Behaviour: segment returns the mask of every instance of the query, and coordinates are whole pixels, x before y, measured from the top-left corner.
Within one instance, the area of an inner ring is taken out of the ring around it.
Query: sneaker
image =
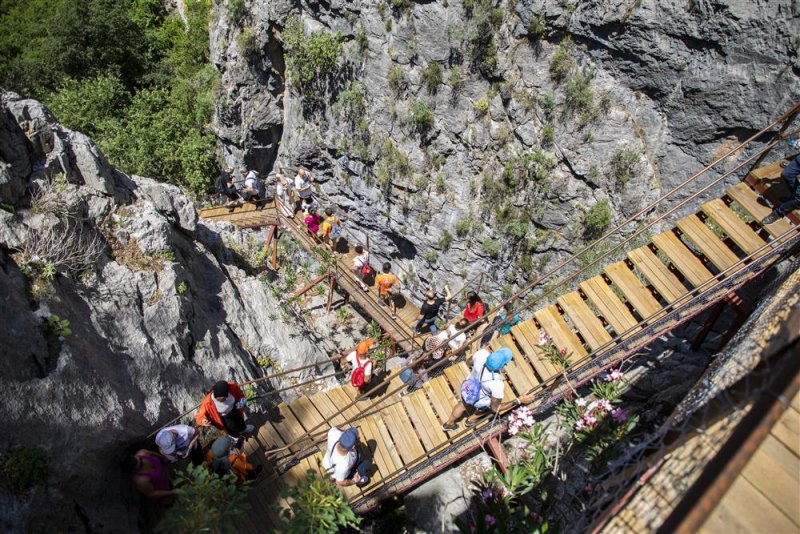
[[[471,428],[475,426],[481,422],[484,418],[484,416],[482,416],[475,419],[468,418],[465,422],[465,427],[467,428]]]
[[[392,312],[391,317],[393,319],[397,319],[397,316],[395,312]]]
[[[458,423],[449,424],[447,423],[443,423],[440,428],[444,431],[454,431],[458,429]]]
[[[243,433],[246,434],[251,434],[254,430],[255,429],[254,425],[250,424],[247,424],[245,429]]]
[[[378,303],[380,307],[385,308],[387,306],[385,302],[381,299],[378,299],[376,302]]]
[[[762,196],[759,196],[757,199],[757,203],[760,205],[767,207],[771,207],[771,205],[767,199]]]
[[[773,211],[762,220],[762,224],[764,224],[768,225],[774,223],[783,218],[783,216],[774,211]]]
[[[363,487],[370,483],[370,477],[366,476],[362,476],[361,479],[355,484],[359,487]]]

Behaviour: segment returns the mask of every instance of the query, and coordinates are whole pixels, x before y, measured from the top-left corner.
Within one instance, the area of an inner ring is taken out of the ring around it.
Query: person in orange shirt
[[[326,216],[321,225],[321,234],[323,238],[329,242],[332,251],[335,253],[337,252],[338,243],[341,236],[341,220],[336,216],[332,207],[328,207],[324,210]]]
[[[382,273],[376,276],[375,280],[379,293],[379,298],[378,302],[384,305],[388,305],[391,311],[391,317],[396,320],[396,307],[395,296],[399,294],[400,286],[400,281],[395,275],[391,274],[391,264],[387,262],[382,265]]]
[[[262,465],[255,466],[247,460],[247,454],[236,449],[234,441],[228,436],[222,436],[213,443],[207,454],[206,465],[211,471],[211,472],[221,476],[232,472],[237,478],[237,485],[240,485],[249,480],[255,480],[260,474],[263,468]]]
[[[203,400],[195,418],[197,426],[213,426],[230,435],[235,436],[253,431],[253,425],[245,424],[244,415],[244,406],[248,402],[240,387],[234,382],[218,381]]]

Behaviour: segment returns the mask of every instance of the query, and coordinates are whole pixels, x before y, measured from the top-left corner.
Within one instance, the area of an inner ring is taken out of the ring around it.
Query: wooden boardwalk
[[[574,361],[605,345],[614,346],[633,334],[621,335],[643,320],[661,317],[664,307],[785,232],[799,230],[784,219],[767,226],[760,222],[771,210],[758,203],[758,193],[744,181],[728,189],[722,197],[704,203],[697,212],[680,219],[674,228],[653,237],[649,244],[628,252],[626,259],[607,266],[602,273],[579,283],[579,289],[560,296],[555,302],[536,310],[531,318],[513,327],[509,334],[493,340],[489,348],[508,347],[515,355],[507,370],[507,400],[526,393],[559,372],[551,363],[541,357],[538,345],[539,333],[546,329],[559,349],[567,349]],[[447,368],[443,375],[429,380],[424,387],[405,397],[393,396],[384,400],[377,413],[360,414],[361,403],[348,409],[343,416],[333,414],[352,400],[355,394],[350,385],[278,405],[279,417],[264,424],[246,446],[258,459],[263,451],[290,444],[308,432],[319,433],[314,442],[324,447],[324,435],[331,424],[345,426],[345,419],[360,418],[351,424],[359,428],[361,441],[368,444],[378,470],[366,488],[345,487],[344,494],[364,512],[389,495],[408,490],[478,446],[462,441],[458,448],[446,451],[454,434],[439,429],[457,400],[459,385],[468,372],[467,364],[459,363]],[[276,481],[269,477],[251,491],[252,508],[240,529],[256,533],[275,526],[277,495],[281,485],[293,484],[310,468],[315,469],[320,452],[315,449]],[[366,296],[362,290],[348,284],[346,275],[339,282],[361,304],[356,295]],[[374,293],[370,291],[365,311],[371,315],[375,310]],[[296,222],[287,225],[301,241],[311,238],[301,235]],[[349,251],[341,257],[342,270],[351,268]],[[312,443],[308,440],[291,450],[305,449]],[[416,468],[415,477],[403,476]],[[382,308],[376,313],[388,315]],[[268,474],[274,468],[267,463]]]

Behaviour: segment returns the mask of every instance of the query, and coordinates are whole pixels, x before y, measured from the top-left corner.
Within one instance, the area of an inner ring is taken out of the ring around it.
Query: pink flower
[[[597,402],[597,408],[602,411],[610,411],[612,410],[612,406],[610,402],[610,401],[604,399]]]
[[[596,424],[598,422],[596,418],[592,415],[585,415],[583,419],[586,425],[588,426],[592,426]]]
[[[496,524],[496,520],[495,517],[489,514],[486,514],[484,518],[485,522],[488,526],[492,526]]]
[[[575,401],[575,405],[579,407],[585,407],[587,404],[586,400],[582,398],[580,398]]]
[[[565,356],[567,353],[566,348],[561,348],[559,352],[561,356]]]
[[[543,346],[547,344],[552,338],[547,332],[546,330],[542,330],[540,333],[538,341],[539,346]]]
[[[580,431],[587,427],[586,426],[583,420],[584,419],[580,419],[576,422],[575,426],[575,430]]]
[[[628,412],[624,409],[620,407],[613,410],[612,413],[612,417],[615,422],[620,423],[624,422],[628,420],[629,416]]]
[[[619,369],[615,369],[610,372],[610,373],[606,375],[604,380],[607,382],[612,382],[620,380],[624,377],[624,375]]]

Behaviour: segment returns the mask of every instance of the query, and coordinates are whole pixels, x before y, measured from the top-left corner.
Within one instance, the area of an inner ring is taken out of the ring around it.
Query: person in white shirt
[[[323,467],[331,478],[331,482],[339,486],[349,486],[354,484],[362,487],[369,483],[370,479],[369,474],[372,468],[372,463],[368,460],[362,459],[357,447],[358,437],[358,429],[352,428],[342,431],[333,426],[328,433],[326,451],[322,461]]]
[[[356,255],[353,260],[353,263],[356,277],[359,281],[361,288],[366,291],[368,287],[364,280],[369,273],[365,271],[365,266],[367,266],[367,270],[372,270],[369,266],[369,252],[360,245],[355,246]]]
[[[466,414],[470,415],[464,425],[468,428],[478,423],[481,418],[489,413],[497,413],[522,404],[530,403],[534,397],[530,395],[523,395],[506,403],[502,403],[505,386],[504,378],[501,370],[514,357],[509,348],[502,348],[492,353],[485,349],[480,349],[474,354],[472,368],[468,380],[473,380],[480,383],[477,398],[471,403],[464,398],[454,407],[448,420],[442,426],[443,431],[452,431],[458,428],[456,421]]]
[[[258,203],[264,200],[264,199],[261,193],[261,185],[258,176],[258,172],[254,170],[250,170],[245,176],[244,189],[244,195],[247,201]]]
[[[291,201],[289,196],[289,192],[292,187],[285,175],[281,173],[275,174],[276,180],[276,196],[283,214],[287,216],[291,216]]]
[[[454,352],[459,348],[464,345],[467,339],[467,335],[464,331],[469,325],[469,321],[465,319],[461,318],[455,325],[451,325],[447,328],[448,338],[452,338],[448,343],[451,351]],[[455,334],[460,331],[462,332],[457,335]]]
[[[294,179],[294,189],[299,198],[295,207],[295,212],[299,209],[302,200],[311,197],[313,193],[313,186],[312,188],[313,177],[304,168],[299,168]]]
[[[184,458],[191,458],[193,465],[200,465],[203,461],[203,453],[199,441],[200,434],[197,429],[191,426],[183,424],[178,424],[161,429],[156,435],[155,440],[161,454],[164,458],[173,463]]]

